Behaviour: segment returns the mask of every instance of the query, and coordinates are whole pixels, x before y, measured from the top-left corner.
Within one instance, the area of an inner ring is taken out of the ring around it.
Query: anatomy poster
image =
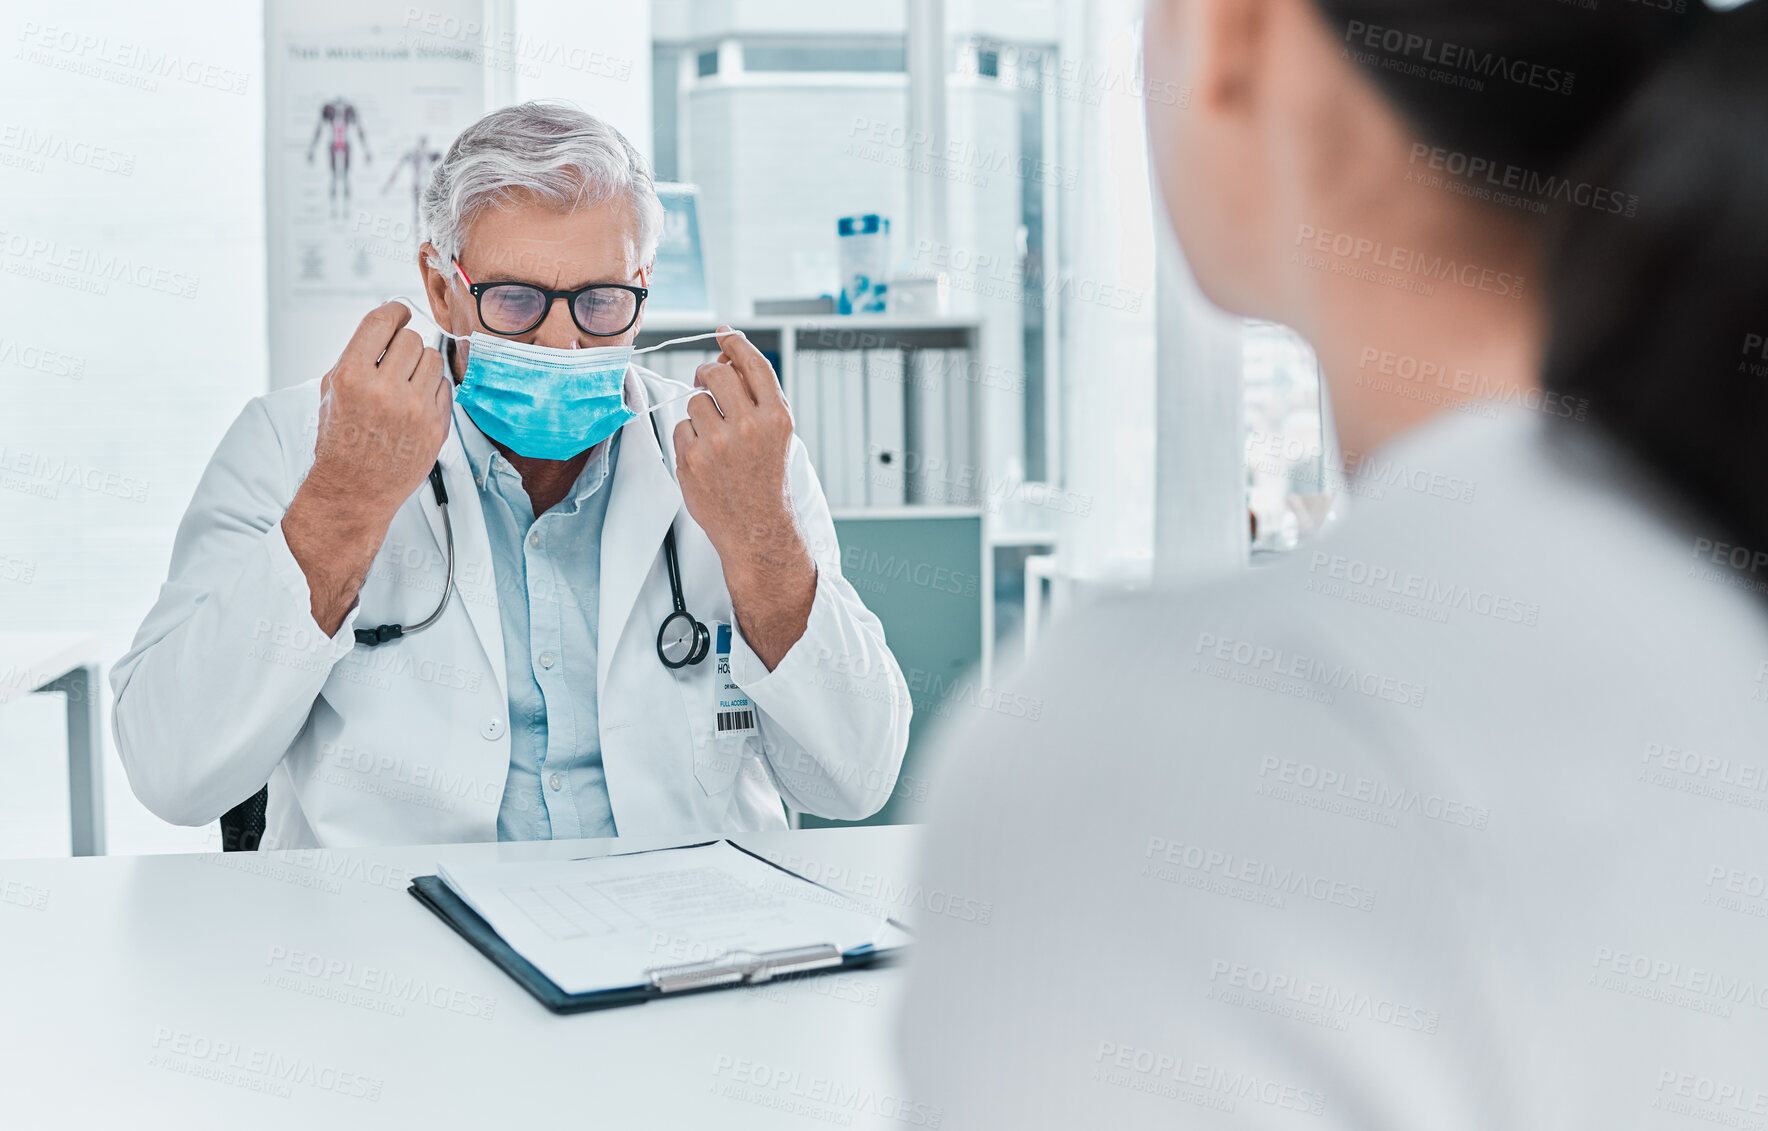
[[[277,261],[289,297],[383,297],[413,287],[419,237],[417,200],[434,167],[456,134],[479,115],[483,97],[483,68],[476,48],[391,27],[344,33],[287,33],[280,45],[282,80],[279,105],[271,107],[271,176],[275,179],[271,220],[284,247]]]

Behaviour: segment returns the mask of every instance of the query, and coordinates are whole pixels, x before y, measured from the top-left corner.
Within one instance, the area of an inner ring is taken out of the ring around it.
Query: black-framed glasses
[[[621,335],[635,325],[649,288],[620,284],[593,284],[573,291],[549,290],[532,284],[515,282],[474,283],[456,260],[454,265],[476,301],[479,321],[489,331],[506,337],[532,331],[544,321],[556,300],[566,299],[573,319],[580,330],[592,336],[609,337]]]

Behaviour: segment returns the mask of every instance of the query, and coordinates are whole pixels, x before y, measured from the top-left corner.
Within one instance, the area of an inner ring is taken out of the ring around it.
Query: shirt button
[[[505,731],[505,722],[498,718],[492,718],[484,723],[481,729],[482,736],[488,740],[495,740],[501,737]]]
[[[542,668],[549,669],[554,666],[555,658],[551,652],[542,652],[537,659]]]
[[[538,548],[541,543],[541,537],[539,531],[532,531],[527,540],[530,547]]]
[[[557,791],[562,788],[562,783],[561,776],[557,773],[553,773],[549,779],[549,785],[552,790]]]

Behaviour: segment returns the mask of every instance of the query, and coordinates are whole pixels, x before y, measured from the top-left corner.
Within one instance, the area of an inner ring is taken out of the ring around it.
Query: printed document
[[[584,993],[647,984],[651,970],[709,961],[729,955],[831,944],[843,953],[896,940],[898,933],[879,912],[722,842],[700,846],[566,861],[512,862],[460,867],[438,866],[438,876],[515,950],[567,993]]]

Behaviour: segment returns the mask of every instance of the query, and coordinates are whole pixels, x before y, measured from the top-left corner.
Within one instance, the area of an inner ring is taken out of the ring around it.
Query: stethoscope
[[[656,647],[659,658],[665,667],[674,670],[703,662],[710,652],[711,635],[706,625],[687,611],[682,590],[679,563],[672,521],[665,535],[663,545],[673,605],[673,609],[660,626]],[[452,595],[454,571],[454,546],[441,467],[438,459],[427,476],[443,521],[446,549],[447,575],[443,596],[433,612],[421,621],[413,625],[384,624],[372,629],[356,629],[354,634],[357,644],[373,647],[429,627],[441,617]],[[661,436],[654,415],[647,413],[661,455],[662,449]],[[711,394],[706,390],[697,388],[696,393]]]
[[[660,626],[656,645],[659,658],[666,668],[674,670],[703,662],[710,651],[711,637],[707,626],[687,611],[681,585],[679,562],[672,523],[665,535],[663,545],[673,604],[673,609]],[[354,633],[357,644],[373,647],[429,627],[441,617],[452,595],[454,570],[454,547],[447,507],[448,501],[438,460],[428,477],[443,521],[446,548],[447,576],[443,597],[432,613],[421,621],[412,625],[384,624],[372,629],[356,629]],[[654,417],[651,422],[655,434],[657,429]]]

